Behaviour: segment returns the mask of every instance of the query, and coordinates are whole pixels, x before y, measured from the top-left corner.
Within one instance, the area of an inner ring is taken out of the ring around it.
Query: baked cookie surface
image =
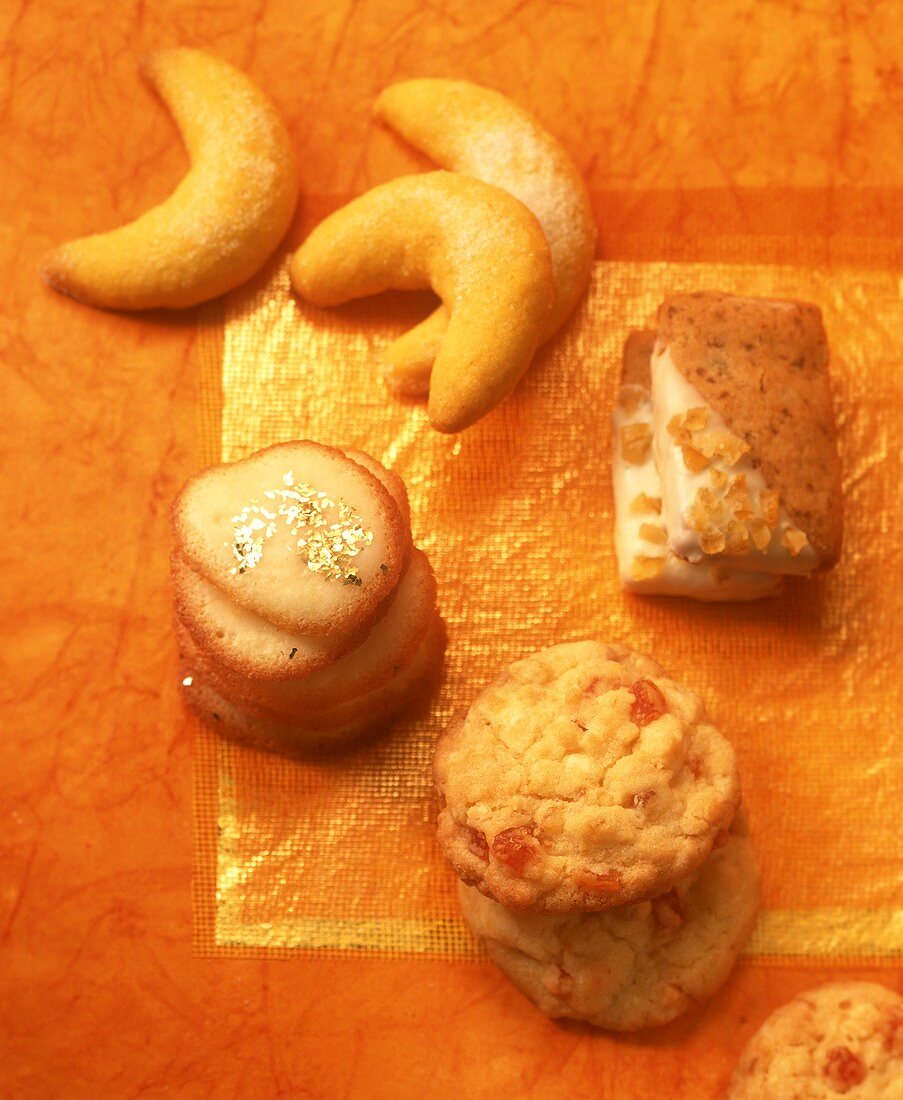
[[[753,928],[759,905],[759,878],[751,842],[744,831],[733,831],[726,846],[715,851],[699,870],[660,897],[600,913],[542,914],[509,911],[471,887],[460,885],[459,894],[463,911],[473,931],[484,940],[490,957],[547,1016],[581,1019],[603,1028],[625,1031],[664,1024],[713,995],[724,983]]]
[[[803,993],[774,1012],[747,1045],[731,1082],[728,1100],[833,1100],[840,1095],[855,1100],[896,1100],[903,1092],[903,996],[875,983],[848,982],[831,984]]]
[[[741,795],[734,749],[708,719],[699,698],[670,679],[656,662],[622,646],[585,641],[557,645],[515,663],[477,698],[466,715],[452,722],[437,745],[434,769],[440,800],[438,836],[446,856],[460,878],[507,907],[549,912],[595,911],[662,894],[699,867],[733,819]]]

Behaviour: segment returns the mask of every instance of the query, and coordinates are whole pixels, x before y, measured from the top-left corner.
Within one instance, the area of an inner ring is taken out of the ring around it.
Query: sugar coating
[[[448,327],[434,366],[429,399],[430,422],[440,431],[460,431],[487,413],[511,392],[529,365],[551,309],[554,293],[549,249],[538,221],[523,205],[506,192],[475,179],[444,171],[400,178],[370,190],[320,223],[294,256],[291,267],[291,280],[300,297],[324,307],[390,289],[415,289],[432,286],[450,312]]]
[[[580,174],[561,144],[528,113],[498,92],[468,82],[439,79],[417,79],[394,84],[381,93],[374,107],[374,116],[401,134],[409,143],[432,158],[442,168],[465,173],[508,191],[535,214],[550,247],[556,301],[544,329],[543,340],[552,335],[570,314],[589,281],[597,235],[586,189]],[[397,340],[387,354],[389,384],[406,392],[414,392],[427,381],[447,323],[445,312],[440,309],[412,332]]]
[[[664,1024],[714,995],[726,980],[754,926],[759,906],[759,878],[752,845],[745,832],[733,830],[727,845],[713,852],[702,867],[662,896],[597,913],[539,914],[508,910],[473,888],[459,884],[459,894],[464,914],[472,930],[483,939],[490,955],[512,981],[548,1016],[580,1019],[603,1028],[625,1031]]]
[[[126,226],[64,244],[45,258],[41,276],[54,288],[96,306],[117,309],[184,308],[217,296],[251,278],[275,249],[291,222],[297,199],[296,169],[289,135],[273,104],[248,77],[221,60],[194,49],[176,48],[156,51],[147,56],[142,71],[173,115],[191,158],[191,168],[169,198]]]
[[[772,1013],[745,1048],[730,1085],[728,1100],[834,1100],[842,1095],[850,1100],[898,1100],[903,1090],[903,997],[882,985],[863,982],[839,982],[805,992]]]
[[[234,601],[284,630],[304,634],[345,634],[369,620],[397,582],[410,552],[411,536],[391,495],[378,479],[339,450],[305,440],[271,446],[239,462],[209,468],[192,477],[174,500],[171,518],[177,549],[193,569]],[[234,553],[236,515],[252,501],[267,505],[266,493],[282,484],[282,479],[289,473],[335,500],[344,502],[358,513],[370,539],[353,560],[356,584],[312,570],[283,523],[266,543],[258,564],[241,572]]]
[[[586,641],[553,646],[515,664],[476,699],[465,716],[453,722],[437,745],[434,769],[441,805],[437,829],[444,852],[459,876],[505,906],[546,912],[595,911],[660,894],[697,869],[730,824],[741,797],[734,749],[710,722],[698,697],[669,679],[657,663],[622,646]]]

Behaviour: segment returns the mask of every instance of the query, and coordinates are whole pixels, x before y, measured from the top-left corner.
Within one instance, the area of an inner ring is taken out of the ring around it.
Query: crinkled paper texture
[[[400,473],[410,490],[415,538],[433,561],[450,636],[445,682],[428,716],[401,722],[383,742],[321,763],[303,763],[243,750],[202,732],[197,779],[198,865],[196,919],[199,950],[225,954],[284,953],[306,949],[467,957],[479,951],[457,912],[453,879],[435,846],[430,774],[432,743],[455,707],[464,706],[506,664],[541,646],[586,636],[621,641],[654,655],[673,675],[702,694],[715,720],[735,744],[764,878],[764,912],[749,952],[766,957],[892,960],[903,949],[903,914],[898,880],[901,680],[899,666],[901,535],[892,508],[900,482],[901,342],[903,307],[900,280],[887,272],[743,265],[600,262],[578,317],[538,358],[512,398],[477,426],[454,438],[431,431],[423,407],[392,400],[377,376],[381,348],[431,307],[391,295],[327,312],[303,306],[291,295],[284,266],[228,301],[221,375],[211,370],[202,385],[202,426],[211,460],[231,461],[281,439],[306,438],[367,450]],[[705,288],[812,300],[822,308],[829,337],[845,484],[846,536],[841,565],[827,576],[789,585],[785,597],[752,605],[706,605],[625,595],[619,588],[613,551],[609,415],[617,390],[621,347],[630,328],[648,324],[665,292]]]

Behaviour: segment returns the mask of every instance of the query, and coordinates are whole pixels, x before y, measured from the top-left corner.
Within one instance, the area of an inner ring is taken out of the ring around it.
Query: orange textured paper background
[[[3,573],[2,696],[3,884],[0,913],[5,989],[0,1018],[4,1087],[15,1096],[532,1096],[715,1097],[722,1088],[743,1044],[768,1011],[801,989],[838,974],[894,979],[888,968],[743,963],[710,1009],[657,1033],[623,1041],[546,1022],[486,964],[435,961],[197,958],[191,946],[192,728],[176,698],[166,575],[168,502],[197,463],[196,386],[222,322],[217,309],[135,318],[97,313],[48,293],[35,281],[35,265],[51,243],[129,219],[170,191],[187,163],[171,123],[137,77],[136,54],[157,45],[192,44],[209,49],[251,72],[285,112],[298,150],[303,198],[291,241],[352,194],[421,163],[369,123],[371,99],[388,80],[423,74],[462,76],[498,87],[537,113],[559,136],[589,179],[604,259],[775,262],[897,271],[903,254],[903,14],[895,1],[797,4],[700,2],[577,4],[268,3],[78,5],[51,0],[40,5],[0,4],[0,99],[4,164],[0,176],[0,359],[3,365]]]

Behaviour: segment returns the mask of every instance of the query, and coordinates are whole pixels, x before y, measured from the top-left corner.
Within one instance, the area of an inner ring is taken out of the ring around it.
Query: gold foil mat
[[[399,471],[410,489],[415,537],[433,561],[450,636],[445,683],[428,715],[403,722],[379,744],[322,763],[301,763],[244,750],[201,732],[198,759],[197,942],[201,951],[234,955],[305,950],[474,957],[478,950],[457,912],[453,879],[435,847],[429,769],[433,740],[455,706],[465,704],[506,664],[537,647],[590,635],[626,642],[655,656],[674,674],[703,695],[714,717],[736,745],[764,877],[765,909],[750,951],[757,956],[889,960],[903,953],[903,908],[899,883],[900,685],[897,658],[901,603],[901,536],[892,510],[899,487],[903,309],[900,280],[890,273],[727,264],[599,263],[579,317],[536,361],[512,400],[458,438],[431,431],[422,407],[392,401],[378,379],[375,363],[387,342],[431,307],[392,295],[332,311],[312,310],[292,298],[284,268],[227,302],[221,392],[207,376],[201,403],[222,404],[221,458],[229,462],[277,440],[302,437],[366,449]],[[650,323],[660,297],[670,290],[704,288],[810,299],[823,308],[831,346],[846,490],[847,534],[842,562],[832,574],[790,586],[785,597],[755,605],[705,605],[625,596],[618,587],[612,546],[608,416],[617,388],[621,345],[630,328]]]

